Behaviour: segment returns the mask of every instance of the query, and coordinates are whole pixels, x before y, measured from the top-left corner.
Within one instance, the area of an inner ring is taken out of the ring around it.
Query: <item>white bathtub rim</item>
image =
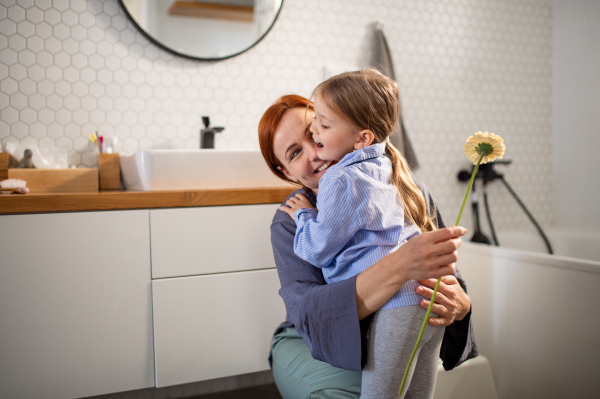
[[[538,252],[502,247],[493,246],[485,244],[469,242],[464,242],[458,252],[458,260],[457,265],[460,270],[460,254],[461,250],[471,251],[478,254],[488,255],[501,257],[505,259],[526,261],[562,269],[575,270],[592,273],[600,274],[600,262],[557,255],[543,254]]]

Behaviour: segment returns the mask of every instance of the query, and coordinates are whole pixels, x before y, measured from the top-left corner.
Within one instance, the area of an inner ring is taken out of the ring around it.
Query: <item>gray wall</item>
[[[600,167],[600,64],[600,2],[593,0],[575,0],[569,1],[553,0],[554,16],[553,60],[554,70],[553,84],[554,92],[554,160],[556,225],[573,228],[598,231],[600,227],[600,179],[599,175]]]

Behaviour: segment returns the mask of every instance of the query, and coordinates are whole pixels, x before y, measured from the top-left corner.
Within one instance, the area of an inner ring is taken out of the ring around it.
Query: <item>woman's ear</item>
[[[282,166],[277,166],[277,169],[283,173],[289,180],[296,182],[298,182],[298,179],[294,177],[290,174],[289,173],[286,169],[281,167]]]
[[[356,142],[355,141],[354,149],[357,150],[368,146],[371,145],[374,140],[374,133],[370,130],[366,129],[359,132],[359,135]]]

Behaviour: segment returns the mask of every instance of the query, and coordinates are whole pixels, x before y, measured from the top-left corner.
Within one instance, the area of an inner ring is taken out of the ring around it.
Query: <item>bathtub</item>
[[[566,231],[550,230],[546,232],[551,243],[555,255],[589,261],[596,262],[600,262],[600,232],[587,231],[589,232]],[[548,253],[547,248],[542,238],[537,232],[511,231],[503,231],[498,234],[498,240],[501,247],[516,249],[544,254]]]
[[[459,249],[458,267],[467,283],[472,304],[475,333],[481,354],[488,359],[499,399],[528,399],[533,397],[556,398],[576,398],[599,397],[597,385],[600,374],[600,235],[549,231],[548,235],[557,255],[544,254],[545,244],[536,233],[502,232],[497,235],[502,248],[467,242]]]
[[[489,361],[486,357],[480,355],[474,359],[470,359],[454,369],[446,372],[441,364],[438,367],[436,384],[433,399],[498,399]]]

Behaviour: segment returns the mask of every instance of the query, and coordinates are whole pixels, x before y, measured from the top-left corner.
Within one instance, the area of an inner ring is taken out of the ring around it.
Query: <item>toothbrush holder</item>
[[[110,154],[106,153],[98,153],[99,186],[100,190],[121,190],[120,162],[118,153],[114,153]]]

